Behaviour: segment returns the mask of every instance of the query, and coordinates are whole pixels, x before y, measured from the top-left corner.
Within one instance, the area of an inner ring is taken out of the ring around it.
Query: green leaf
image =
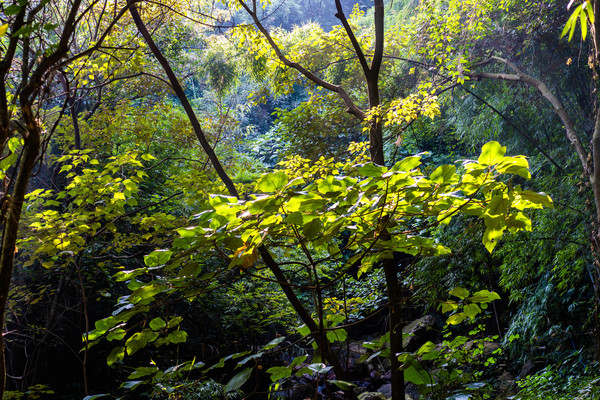
[[[449,294],[459,298],[461,299],[465,299],[466,298],[469,296],[469,291],[463,288],[459,287],[458,287],[451,290],[450,290]]]
[[[581,10],[580,6],[579,8],[578,6],[574,11],[570,18],[570,20],[572,20],[570,24],[570,28],[569,37],[568,41],[571,41],[574,34],[577,23],[576,22],[578,15]]]
[[[136,332],[127,340],[125,344],[127,351],[127,355],[132,355],[142,348],[143,348],[147,345],[149,337],[146,333],[142,332]]]
[[[347,333],[345,329],[340,328],[335,330],[329,331],[327,333],[327,338],[330,342],[334,342],[338,341],[342,342],[346,340],[347,336]]]
[[[441,356],[441,352],[437,350],[432,350],[422,356],[422,360],[425,361],[436,360]]]
[[[439,184],[457,182],[459,178],[455,175],[456,171],[456,166],[452,165],[443,165],[439,167],[431,174],[430,179],[435,183],[441,183]]]
[[[127,382],[123,382],[120,387],[123,388],[132,390],[141,385],[145,383],[145,381],[125,381]]]
[[[521,212],[517,212],[519,213],[514,213],[510,215],[506,221],[506,225],[511,231],[511,232],[524,230],[527,231],[532,231],[532,224],[530,219],[526,215]]]
[[[154,283],[148,285],[140,287],[140,288],[133,291],[129,297],[129,301],[134,304],[136,304],[144,300],[151,300],[154,296],[162,291],[166,287],[163,285],[161,285]]]
[[[321,232],[322,228],[322,223],[320,219],[316,218],[304,225],[303,229],[303,233],[305,237],[309,240],[312,240]]]
[[[242,366],[248,362],[249,361],[257,359],[261,357],[262,357],[263,353],[262,352],[258,352],[260,353],[253,354],[244,358],[237,363],[238,366]]]
[[[362,175],[368,177],[381,177],[386,171],[387,173],[387,168],[382,166],[379,166],[372,163],[368,163],[358,167],[358,172]]]
[[[226,392],[230,392],[238,389],[243,386],[244,383],[250,378],[253,368],[246,368],[237,374],[225,385],[224,390]]]
[[[134,372],[129,375],[127,379],[131,380],[136,379],[155,374],[158,370],[158,367],[154,366],[150,367],[138,367]]]
[[[446,321],[447,324],[452,325],[456,325],[464,321],[467,317],[464,313],[458,313],[450,316]]]
[[[20,6],[16,4],[9,6],[4,9],[4,14],[7,16],[15,15],[19,13],[23,7]]]
[[[18,148],[20,146],[23,144],[23,139],[18,137],[14,137],[10,139],[9,140],[8,145],[9,149],[11,152],[15,152]]]
[[[166,250],[157,250],[144,257],[145,264],[149,267],[155,267],[159,266],[164,265],[169,261],[173,253],[172,251]]]
[[[83,399],[84,400],[95,400],[100,398],[109,396],[109,394],[98,394],[94,395],[85,396]]]
[[[339,380],[329,380],[328,382],[332,383],[333,384],[343,390],[346,391],[356,387],[358,386],[350,382]]]
[[[284,171],[279,171],[274,173],[263,174],[260,179],[256,186],[259,191],[267,193],[270,192],[276,192],[284,188],[289,181],[289,179]]]
[[[0,162],[0,171],[5,171],[17,160],[18,154],[13,152],[13,153],[8,156],[1,161]]]
[[[420,356],[433,350],[437,347],[436,346],[433,342],[429,341],[428,341],[420,347],[417,351],[417,356]]]
[[[503,226],[502,228],[491,227],[487,227],[484,233],[483,238],[483,243],[487,250],[491,253],[496,246],[503,235],[504,230]]]
[[[494,217],[499,216],[504,216],[508,212],[508,208],[510,203],[508,199],[502,194],[499,194],[492,197],[488,204],[486,208],[486,215]]]
[[[294,358],[294,359],[290,365],[291,368],[293,368],[303,363],[308,357],[308,355],[304,355]]]
[[[110,354],[108,355],[107,360],[107,365],[112,366],[115,362],[119,360],[123,360],[125,355],[125,347],[123,346],[118,346],[120,347],[113,348]]]
[[[579,16],[580,18],[581,27],[582,35],[582,40],[585,40],[587,36],[587,20],[586,15],[584,12],[580,12]],[[580,6],[582,7],[585,5],[583,4]]]
[[[476,304],[466,304],[464,308],[464,311],[465,315],[472,319],[476,317],[482,311],[480,307]]]
[[[457,303],[453,301],[445,301],[443,302],[442,303],[442,313],[450,312],[456,310],[458,307],[458,303]]]
[[[330,371],[332,367],[327,367],[325,364],[321,363],[315,363],[307,366],[307,368],[315,373],[319,373],[323,374],[328,372]]]
[[[318,191],[323,194],[327,197],[332,197],[337,195],[341,193],[344,189],[341,183],[334,177],[330,175],[320,181],[317,186]]]
[[[492,301],[501,299],[500,297],[496,292],[492,292],[487,290],[482,290],[475,293],[470,297],[466,300],[468,300],[474,303],[479,303],[490,302]]]
[[[481,154],[478,159],[478,163],[484,165],[488,166],[500,163],[503,159],[506,152],[506,147],[502,146],[496,141],[492,141],[485,144],[482,148]]]
[[[526,158],[521,156],[515,157],[505,157],[500,164],[498,164],[496,168],[498,172],[503,173],[509,173],[519,175],[527,179],[531,178],[531,175],[529,171],[529,166],[528,162]]]
[[[286,224],[295,225],[302,225],[304,221],[304,217],[303,213],[299,212],[293,212],[289,214],[283,219],[282,223]]]
[[[421,157],[417,156],[412,156],[410,157],[404,158],[404,159],[396,163],[391,169],[391,171],[395,171],[406,172],[410,171],[418,167],[421,163]]]
[[[279,344],[284,340],[287,338],[285,336],[281,336],[281,337],[276,338],[271,341],[261,349],[264,350],[262,351],[271,349],[275,347]]]
[[[572,22],[570,18],[569,18],[562,31],[560,37],[563,38],[569,31],[571,27]]]
[[[595,18],[592,5],[591,3],[593,2],[589,1],[586,1],[585,6],[586,4],[586,10],[591,24],[593,25],[595,22]]]
[[[114,200],[118,200],[116,201],[122,200],[126,200],[125,194],[121,192],[115,192],[113,196]]]
[[[151,329],[155,331],[160,330],[166,327],[166,322],[161,318],[157,317],[150,321],[149,325]]]
[[[293,370],[292,367],[283,367],[279,366],[281,367],[273,367],[269,368],[266,372],[270,374],[271,374],[271,381],[274,382],[282,379],[289,378],[291,375]]]
[[[183,319],[183,318],[179,316],[171,318],[168,322],[167,327],[168,328],[170,329],[176,327]]]
[[[416,363],[411,363],[404,371],[404,379],[417,385],[428,385],[432,383],[430,375],[427,372],[420,364]]]
[[[186,342],[187,338],[187,332],[180,330],[170,332],[167,338],[172,344],[182,343]]]
[[[537,193],[532,191],[524,190],[516,190],[516,193],[523,199],[534,204],[539,204],[547,208],[553,208],[553,201],[549,196],[544,193]]]

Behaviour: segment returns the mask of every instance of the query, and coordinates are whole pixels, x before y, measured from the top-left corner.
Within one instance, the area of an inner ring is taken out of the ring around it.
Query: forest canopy
[[[13,399],[463,399],[591,399],[599,397],[600,323],[600,113],[598,107],[600,20],[595,19],[600,0],[192,0],[5,0],[0,3],[0,211],[2,235],[0,258],[0,398]]]

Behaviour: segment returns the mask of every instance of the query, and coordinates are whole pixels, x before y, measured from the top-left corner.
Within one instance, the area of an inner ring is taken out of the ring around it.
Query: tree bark
[[[21,212],[30,177],[39,153],[40,143],[40,132],[29,104],[22,104],[23,116],[27,126],[27,133],[24,144],[23,154],[9,206],[4,225],[2,243],[2,250],[0,256],[0,326],[4,332],[5,316],[5,310],[9,292],[12,274],[14,267],[14,258]],[[5,348],[3,335],[0,335],[0,399],[3,399],[6,381]]]

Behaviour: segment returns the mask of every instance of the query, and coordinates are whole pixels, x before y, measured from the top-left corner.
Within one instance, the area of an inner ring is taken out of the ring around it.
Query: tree
[[[373,180],[355,182],[351,179],[339,184],[341,192],[332,189],[332,198],[326,200],[315,192],[330,193],[326,185],[338,186],[326,168],[322,177],[307,183],[308,197],[295,197],[296,185],[305,185],[305,181],[291,182],[288,173],[277,173],[264,176],[256,187],[272,195],[247,202],[215,196],[211,202],[216,212],[202,217],[210,225],[190,228],[193,232],[204,233],[210,228],[206,243],[201,236],[191,236],[182,232],[182,239],[174,246],[184,251],[208,251],[207,244],[221,246],[233,253],[228,269],[239,267],[243,270],[249,269],[260,256],[313,336],[322,359],[332,363],[339,378],[344,380],[344,370],[331,349],[327,331],[335,328],[327,325],[320,279],[321,261],[316,261],[314,251],[322,251],[321,247],[344,228],[369,219],[362,213],[371,213],[376,203],[377,223],[361,228],[345,250],[355,252],[351,262],[343,266],[336,281],[352,267],[360,266],[367,271],[374,264],[381,262],[386,274],[391,312],[391,356],[395,399],[403,396],[403,377],[396,355],[402,351],[401,314],[402,300],[395,263],[391,255],[395,250],[414,254],[436,252],[437,245],[425,239],[403,243],[399,238],[411,231],[407,222],[397,224],[398,214],[408,213],[393,201],[388,205],[386,195],[381,198],[374,188],[385,189],[388,172],[419,173],[409,159],[399,162],[391,171],[384,167],[383,134],[378,84],[383,56],[383,2],[375,2],[375,53],[369,64],[338,1],[336,10],[366,79],[369,111],[361,110],[341,86],[328,83],[299,64],[288,60],[258,18],[256,5],[239,2],[251,17],[281,63],[297,70],[311,81],[338,94],[347,105],[350,113],[368,124],[370,157],[375,163],[358,170],[358,176],[365,175]],[[545,196],[529,198],[518,187],[515,193],[487,180],[486,166],[499,163],[498,171],[529,176],[522,158],[504,158],[504,150],[497,144],[489,144],[480,158],[481,165],[468,167],[464,184],[467,197],[461,205],[442,201],[443,207],[418,202],[423,209],[421,216],[437,216],[442,221],[465,207],[472,213],[485,217],[487,229],[484,241],[490,252],[506,227],[516,230],[529,228],[527,220],[523,213],[509,214],[512,202],[522,204],[516,207],[536,207],[550,204]],[[312,291],[316,299],[316,321],[294,291],[294,287],[274,255],[277,244],[288,237],[304,251],[298,264],[305,266],[312,285],[304,288]],[[136,10],[132,9],[138,28],[167,73],[190,118],[195,118],[182,90],[167,61],[155,45]],[[145,310],[146,302],[136,309],[137,295],[133,306],[123,315],[109,318],[92,336],[109,335],[112,328]],[[294,212],[280,208],[298,202],[295,222],[290,221],[290,232],[272,232],[273,238],[257,234],[262,229],[272,230],[271,225]],[[433,180],[448,189],[458,189],[450,184],[459,180],[452,167],[446,166],[435,171]],[[323,207],[330,202],[348,207],[339,214],[349,216],[337,221],[327,216]],[[384,191],[394,197],[414,182],[406,176]],[[442,194],[432,187],[422,193],[397,197],[419,199],[423,195],[435,203]],[[373,195],[377,200],[365,203],[365,209],[354,211],[352,198]],[[480,191],[487,196],[493,210],[489,212],[487,203],[472,207],[467,206]],[[165,257],[156,256],[146,264],[152,268],[166,264],[173,255],[170,251]],[[331,261],[341,256],[342,250],[328,249],[329,257],[324,260]],[[154,282],[144,289],[150,293],[167,288]],[[248,214],[250,225],[240,224],[240,215]],[[128,346],[118,347],[118,357],[123,358]],[[196,134],[202,142],[201,128],[195,121]],[[232,198],[238,198],[236,190],[229,188]],[[185,261],[185,257],[175,259],[175,266]],[[217,239],[213,230],[226,236]],[[415,207],[416,202],[402,206]],[[426,187],[428,180],[419,181]],[[411,112],[409,119],[417,118]]]
[[[1,89],[0,102],[0,153],[4,155],[1,167],[4,186],[2,197],[3,234],[0,261],[0,328],[4,328],[4,315],[13,271],[17,240],[22,208],[34,168],[46,146],[56,126],[48,129],[42,125],[39,117],[43,114],[50,99],[49,95],[62,68],[86,57],[98,50],[126,11],[127,5],[89,3],[78,0],[71,2],[51,2],[46,0],[38,2],[16,2],[4,3],[1,7],[0,45],[2,58],[0,62]],[[72,46],[74,39],[79,32],[87,29],[83,21],[88,17],[97,20],[95,40],[84,48],[74,50]],[[0,398],[3,394],[6,376],[4,356],[4,343],[0,338]],[[69,105],[68,95],[62,111]]]

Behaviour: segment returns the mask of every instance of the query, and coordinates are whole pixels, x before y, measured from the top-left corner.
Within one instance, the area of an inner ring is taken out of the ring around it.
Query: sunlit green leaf
[[[289,179],[286,174],[286,173],[282,171],[278,171],[273,173],[263,174],[257,184],[257,190],[267,193],[271,192],[275,192],[280,190],[284,188],[289,181]]]
[[[502,146],[496,141],[492,141],[485,144],[482,148],[481,154],[478,159],[478,163],[486,166],[497,164],[503,161],[504,155],[506,152],[506,147]]]
[[[465,289],[460,287],[453,288],[455,289],[450,290],[449,294],[459,298],[462,299],[464,299],[468,297],[469,295],[469,291]]]
[[[160,330],[166,327],[166,323],[162,318],[158,317],[150,321],[149,325],[152,330]]]

